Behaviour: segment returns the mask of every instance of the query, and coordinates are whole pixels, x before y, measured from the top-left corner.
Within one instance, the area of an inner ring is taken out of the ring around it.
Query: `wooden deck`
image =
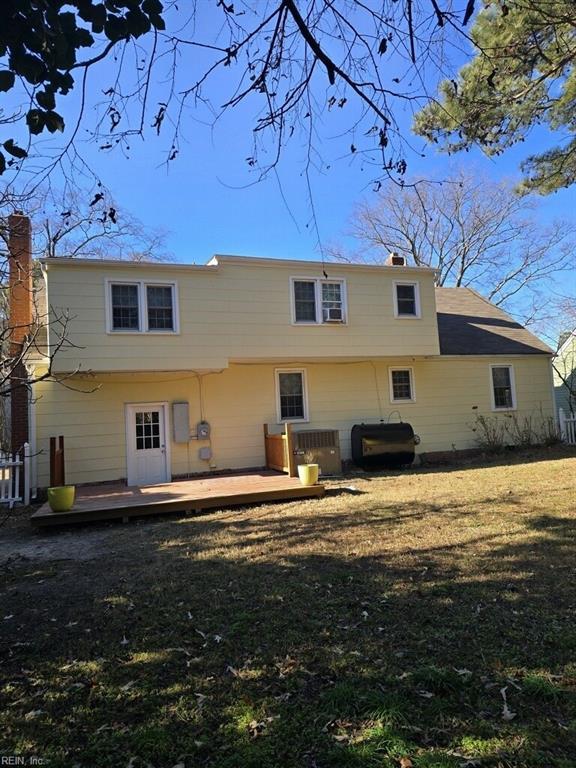
[[[141,487],[130,487],[119,485],[86,486],[77,488],[75,504],[69,512],[53,513],[47,502],[30,517],[34,525],[43,527],[100,520],[120,518],[125,520],[130,517],[179,512],[197,512],[208,509],[287,500],[319,497],[324,495],[324,485],[303,487],[298,479],[277,472],[264,471],[249,473],[178,481],[165,484]]]

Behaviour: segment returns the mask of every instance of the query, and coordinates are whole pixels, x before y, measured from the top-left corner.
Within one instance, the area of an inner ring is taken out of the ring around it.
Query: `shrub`
[[[475,440],[479,448],[487,453],[497,454],[512,446],[522,448],[553,445],[562,442],[554,416],[544,416],[541,408],[539,413],[534,413],[520,417],[515,413],[498,416],[488,416],[478,415],[471,429],[476,435]]]
[[[495,416],[488,416],[478,415],[475,422],[471,427],[476,434],[475,440],[480,449],[488,453],[500,453],[505,449],[508,443],[507,438],[507,431],[506,424],[499,418]]]

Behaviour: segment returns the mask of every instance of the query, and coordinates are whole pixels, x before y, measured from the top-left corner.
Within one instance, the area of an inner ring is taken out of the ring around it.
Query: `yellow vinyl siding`
[[[210,423],[214,466],[216,470],[256,467],[264,465],[263,423],[276,424],[275,364],[256,364],[233,364],[222,372],[202,375],[203,414],[200,409],[200,378],[191,373],[100,374],[93,377],[73,377],[65,383],[87,392],[73,391],[57,383],[45,382],[35,387],[40,487],[49,483],[49,437],[62,434],[65,438],[67,482],[86,483],[126,478],[125,403],[189,401],[191,432],[202,416]],[[418,452],[439,451],[475,447],[472,427],[477,413],[492,416],[489,371],[489,363],[514,365],[518,416],[553,416],[552,390],[548,356],[535,355],[520,357],[474,357],[422,359],[411,360],[417,401],[413,403],[390,403],[388,367],[403,367],[403,358],[345,363],[297,362],[293,366],[307,371],[310,423],[296,425],[295,429],[328,428],[340,430],[343,459],[350,458],[350,428],[356,423],[402,418],[411,424],[422,439]],[[171,469],[173,476],[209,471],[209,463],[198,459],[198,449],[207,442],[192,440],[188,445],[171,443]],[[169,406],[168,440],[172,440],[171,410]]]
[[[57,356],[55,370],[129,371],[152,370],[199,370],[225,367],[233,360],[310,359],[439,354],[433,277],[432,271],[390,267],[372,268],[350,265],[330,265],[330,278],[346,280],[347,324],[320,324],[316,326],[292,324],[290,288],[290,277],[322,277],[322,268],[304,262],[300,265],[245,260],[241,263],[223,261],[218,267],[194,268],[108,266],[84,261],[80,266],[48,262],[48,300],[56,315],[68,313],[70,317],[68,337],[75,346],[64,349]],[[177,285],[180,333],[106,333],[106,280],[173,281]],[[422,319],[394,318],[393,282],[399,279],[418,280],[420,287]],[[54,327],[51,334],[52,345],[56,339]]]

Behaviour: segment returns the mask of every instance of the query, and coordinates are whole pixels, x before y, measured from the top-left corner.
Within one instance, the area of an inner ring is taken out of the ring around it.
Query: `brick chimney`
[[[31,225],[29,218],[21,214],[11,214],[8,219],[9,235],[8,247],[9,273],[9,302],[10,356],[17,361],[13,367],[10,375],[11,393],[11,451],[18,452],[25,442],[29,442],[29,399],[28,374],[23,360],[17,360],[25,348],[25,341],[31,330],[33,319],[33,291],[32,268]]]

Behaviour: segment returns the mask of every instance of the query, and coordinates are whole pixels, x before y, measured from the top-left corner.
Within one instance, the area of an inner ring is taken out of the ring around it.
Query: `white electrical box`
[[[188,443],[190,439],[189,412],[189,402],[173,402],[172,407],[173,437],[174,443]]]
[[[200,448],[198,454],[200,459],[208,461],[212,458],[212,451],[210,447],[209,446],[205,446]]]

